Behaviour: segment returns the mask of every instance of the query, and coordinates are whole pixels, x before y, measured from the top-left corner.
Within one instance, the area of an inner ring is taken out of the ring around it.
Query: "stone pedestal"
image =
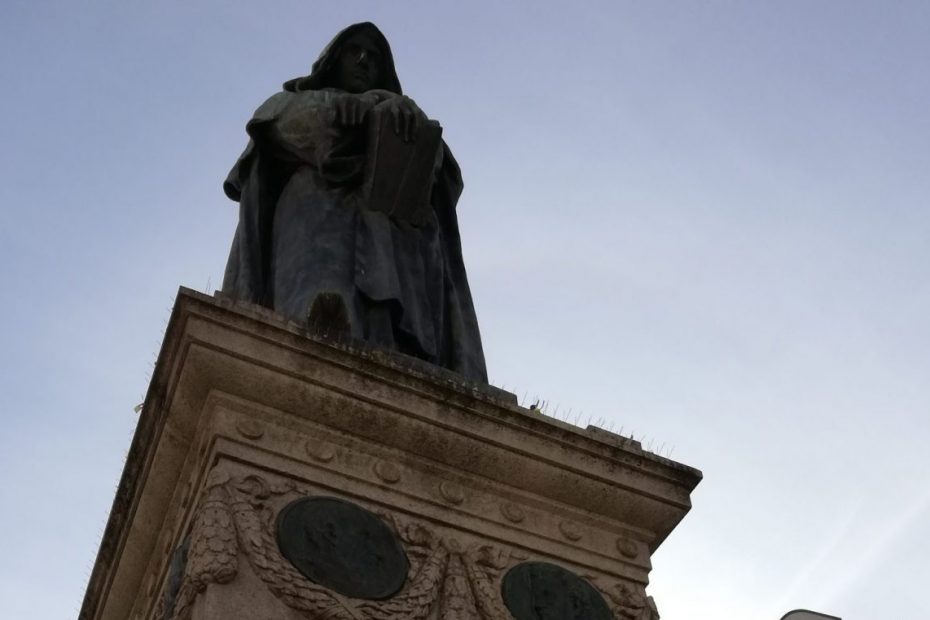
[[[513,394],[465,382],[453,374],[402,356],[318,341],[271,313],[182,289],[176,303],[79,618],[106,620],[188,618],[200,620],[512,618],[656,619],[657,615],[645,592],[652,553],[690,509],[689,494],[700,479],[699,471],[643,451],[638,443],[594,428],[583,430],[519,407]]]

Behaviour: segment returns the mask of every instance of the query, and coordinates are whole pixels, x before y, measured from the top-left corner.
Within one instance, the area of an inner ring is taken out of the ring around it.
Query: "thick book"
[[[368,153],[362,190],[362,197],[368,209],[384,212],[397,219],[416,225],[421,225],[429,215],[431,208],[430,199],[438,151],[440,147],[442,130],[438,122],[431,120],[420,123],[414,138],[408,142],[395,132],[393,115],[380,110],[371,114],[369,122],[369,134]]]

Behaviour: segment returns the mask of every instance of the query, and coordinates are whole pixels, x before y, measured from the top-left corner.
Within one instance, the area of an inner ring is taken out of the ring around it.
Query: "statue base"
[[[515,396],[492,387],[465,382],[457,375],[401,355],[310,338],[302,328],[262,309],[184,289],[180,290],[79,616],[83,620],[212,620],[472,618],[490,620],[513,618],[646,619],[659,617],[645,592],[652,553],[690,509],[689,494],[700,480],[701,472],[642,450],[637,442],[592,427],[581,429],[518,406]]]

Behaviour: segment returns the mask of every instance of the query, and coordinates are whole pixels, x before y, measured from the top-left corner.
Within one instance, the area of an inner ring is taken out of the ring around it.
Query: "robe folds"
[[[227,295],[271,308],[304,325],[318,292],[336,293],[345,303],[352,337],[382,348],[400,351],[454,371],[470,379],[486,383],[487,378],[478,325],[463,262],[455,208],[463,186],[459,168],[444,141],[438,151],[430,202],[432,209],[424,222],[415,225],[367,208],[359,190],[367,156],[365,126],[347,128],[336,123],[334,99],[343,93],[330,87],[301,89],[294,79],[260,106],[246,126],[251,141],[223,184],[226,195],[239,203],[239,219],[222,287]],[[314,69],[337,44],[344,31],[329,46]]]

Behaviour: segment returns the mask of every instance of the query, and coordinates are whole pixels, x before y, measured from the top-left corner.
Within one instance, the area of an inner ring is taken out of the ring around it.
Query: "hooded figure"
[[[228,197],[240,203],[240,216],[224,278],[223,292],[238,299],[270,307],[297,322],[311,325],[326,313],[340,318],[347,336],[408,354],[450,369],[476,381],[487,381],[479,331],[463,262],[455,208],[463,186],[459,167],[443,141],[438,149],[428,215],[416,225],[367,208],[360,190],[367,158],[367,119],[378,110],[393,114],[398,132],[409,132],[426,118],[411,100],[403,96],[388,42],[374,25],[366,22],[346,28],[326,47],[307,77],[290,80],[260,107],[245,128],[251,139],[223,186]]]

